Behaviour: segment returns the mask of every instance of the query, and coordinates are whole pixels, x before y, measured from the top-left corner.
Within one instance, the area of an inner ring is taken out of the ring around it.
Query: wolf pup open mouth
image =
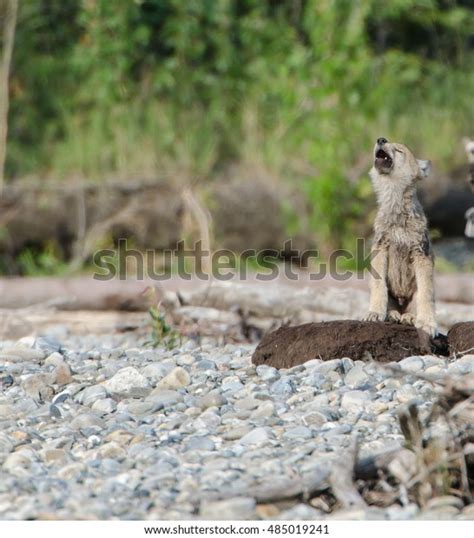
[[[387,174],[391,172],[394,163],[391,155],[384,148],[388,144],[388,140],[383,137],[379,137],[377,141],[375,149],[375,155],[374,166],[379,172],[383,174]]]
[[[375,155],[375,165],[380,171],[391,170],[391,169],[393,165],[393,161],[389,154],[382,149],[378,149]]]

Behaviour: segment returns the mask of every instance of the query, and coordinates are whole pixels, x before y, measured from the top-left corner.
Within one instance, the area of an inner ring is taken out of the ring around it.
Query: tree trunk
[[[7,140],[8,128],[9,88],[9,76],[11,60],[13,49],[18,7],[18,0],[2,0],[4,16],[3,29],[3,42],[1,63],[0,76],[0,196],[3,190]]]

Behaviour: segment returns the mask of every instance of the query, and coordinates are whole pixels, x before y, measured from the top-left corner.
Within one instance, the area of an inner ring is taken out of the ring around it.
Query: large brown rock
[[[449,349],[451,355],[469,353],[474,354],[474,321],[468,321],[466,322],[459,322],[452,326],[448,333]]]
[[[290,327],[283,327],[265,336],[257,347],[251,361],[257,365],[264,364],[278,368],[289,368],[312,359],[328,360],[338,358],[349,357],[355,360],[375,360],[381,362],[398,361],[411,355],[438,354],[447,355],[447,346],[446,337],[441,336],[434,340],[430,340],[427,334],[411,326],[382,322],[367,322],[348,320],[340,320],[318,323],[311,323]]]

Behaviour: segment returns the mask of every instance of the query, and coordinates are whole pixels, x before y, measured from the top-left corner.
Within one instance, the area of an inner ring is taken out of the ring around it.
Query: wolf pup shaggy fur
[[[370,288],[370,303],[369,312],[365,319],[369,321],[383,321],[387,320],[408,324],[413,324],[433,337],[438,334],[435,316],[433,275],[434,271],[434,258],[428,232],[427,221],[416,194],[416,185],[419,180],[428,176],[431,161],[417,160],[409,149],[402,144],[388,142],[385,138],[378,138],[374,150],[374,165],[370,172],[378,204],[378,210],[374,226],[374,241],[372,249],[372,274]],[[416,317],[408,311],[416,296]]]

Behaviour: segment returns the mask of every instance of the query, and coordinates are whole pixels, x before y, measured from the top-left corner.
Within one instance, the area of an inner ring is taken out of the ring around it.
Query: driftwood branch
[[[298,475],[293,478],[284,477],[280,478],[274,477],[270,480],[267,480],[251,488],[248,494],[253,497],[260,503],[266,503],[275,502],[300,497],[306,500],[310,498],[317,493],[321,493],[330,487],[329,478],[331,462],[326,466],[317,467],[313,472],[303,475]]]
[[[390,464],[396,457],[399,453],[400,449],[396,448],[379,453],[369,455],[357,460],[354,467],[354,474],[356,479],[365,480],[372,480],[377,479],[386,472]]]
[[[199,237],[204,255],[202,262],[202,266],[200,270],[207,274],[211,274],[212,268],[211,258],[212,236],[212,219],[209,212],[200,202],[194,193],[190,188],[185,188],[182,195],[185,207],[191,216],[195,221],[197,225]]]
[[[347,509],[352,508],[365,508],[367,505],[356,488],[354,482],[354,472],[358,450],[358,444],[357,439],[354,435],[350,447],[341,458],[334,462],[331,470],[330,483],[333,493],[343,507]]]

